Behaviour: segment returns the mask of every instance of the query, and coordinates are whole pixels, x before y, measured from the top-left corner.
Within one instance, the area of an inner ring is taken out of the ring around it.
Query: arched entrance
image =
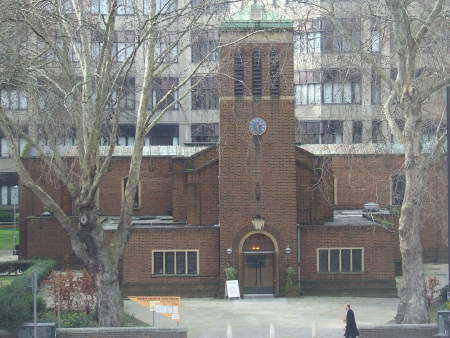
[[[240,281],[244,294],[271,294],[276,293],[277,271],[276,261],[277,247],[275,239],[270,234],[263,232],[255,232],[249,234],[243,238],[240,244],[241,263],[240,270],[242,274]]]

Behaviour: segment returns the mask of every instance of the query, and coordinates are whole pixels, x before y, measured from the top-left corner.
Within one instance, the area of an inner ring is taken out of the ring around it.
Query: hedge
[[[28,269],[33,263],[33,261],[29,260],[16,260],[18,261],[14,261],[0,262],[0,274],[15,274],[20,273]]]
[[[36,271],[39,283],[44,279],[55,265],[55,261],[49,260],[36,260],[23,274],[15,278],[13,282],[9,285],[0,289],[0,327],[9,330],[14,330],[24,323],[33,319],[33,300],[31,284],[32,273]],[[38,297],[37,303],[38,305],[38,311],[40,312],[45,310],[45,304],[42,298]]]
[[[8,222],[6,223],[14,222],[14,217],[13,212],[7,211],[0,211],[0,222]],[[18,216],[17,214],[16,217]]]

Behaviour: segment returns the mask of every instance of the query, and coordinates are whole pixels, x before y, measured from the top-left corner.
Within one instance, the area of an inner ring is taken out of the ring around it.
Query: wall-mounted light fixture
[[[290,246],[288,242],[286,249],[285,247],[285,253],[286,255],[290,255],[292,251],[292,248],[291,250]]]
[[[227,254],[230,255],[232,254],[232,248],[227,248],[226,251]]]
[[[251,221],[254,228],[254,229],[259,231],[263,229],[265,224],[265,219],[259,215],[256,215]]]

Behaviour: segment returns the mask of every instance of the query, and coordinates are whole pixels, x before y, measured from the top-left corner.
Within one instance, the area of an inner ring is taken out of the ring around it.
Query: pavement
[[[398,302],[397,298],[334,297],[303,297],[301,298],[250,298],[238,300],[229,300],[209,298],[182,298],[180,327],[188,329],[188,338],[216,338],[227,337],[227,325],[231,326],[233,338],[276,338],[312,337],[313,326],[316,325],[316,338],[335,338],[343,336],[345,312],[345,304],[350,303],[355,312],[356,320],[358,325],[364,325],[385,324],[394,318]],[[125,310],[139,319],[149,324],[153,322],[152,312],[140,305],[131,301],[125,301]],[[155,318],[155,326],[160,328],[177,327],[177,323],[166,318],[156,313]],[[276,335],[270,336],[270,328],[271,324]]]

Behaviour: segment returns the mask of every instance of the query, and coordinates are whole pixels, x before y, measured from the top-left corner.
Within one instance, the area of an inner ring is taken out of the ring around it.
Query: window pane
[[[197,274],[197,252],[193,251],[189,251],[191,252],[188,252],[188,274]]]
[[[345,83],[343,84],[344,88],[343,90],[344,96],[343,102],[346,103],[351,103],[352,101],[352,87],[351,83]]]
[[[165,274],[174,274],[174,252],[165,252]]]
[[[1,186],[1,205],[8,205],[8,186]]]
[[[360,249],[352,249],[352,271],[355,272],[361,272],[362,270],[362,250]]]
[[[308,84],[308,103],[311,104],[315,103],[315,99],[314,84]]]
[[[315,91],[314,98],[314,103],[319,104],[321,103],[321,89],[320,84],[314,84],[314,93]]]
[[[10,190],[11,196],[11,204],[16,205],[18,205],[19,197],[18,191],[18,187],[17,186],[15,187],[11,187],[11,192]]]
[[[333,103],[342,103],[343,85],[342,83],[333,83]]]
[[[342,250],[341,251],[341,272],[349,272],[351,271],[350,260],[350,256],[351,250],[349,249],[344,249]]]
[[[328,250],[319,250],[319,272],[328,272]]]
[[[184,252],[176,252],[176,274],[186,274],[186,253]]]
[[[19,106],[18,103],[18,94],[17,90],[14,89],[10,91],[10,109],[12,109],[17,110]]]
[[[0,101],[1,99],[1,106],[5,109],[9,109],[9,104],[10,106],[9,99],[9,92],[7,90],[3,89],[1,91]]]
[[[339,251],[341,250],[330,250],[330,272],[339,272]]]
[[[155,252],[154,255],[154,274],[163,274],[163,256],[164,256],[163,252]]]
[[[361,102],[361,84],[359,83],[353,83],[353,90],[354,98],[353,103],[360,104]]]
[[[332,103],[332,83],[325,83],[323,87],[324,93],[324,103]]]

